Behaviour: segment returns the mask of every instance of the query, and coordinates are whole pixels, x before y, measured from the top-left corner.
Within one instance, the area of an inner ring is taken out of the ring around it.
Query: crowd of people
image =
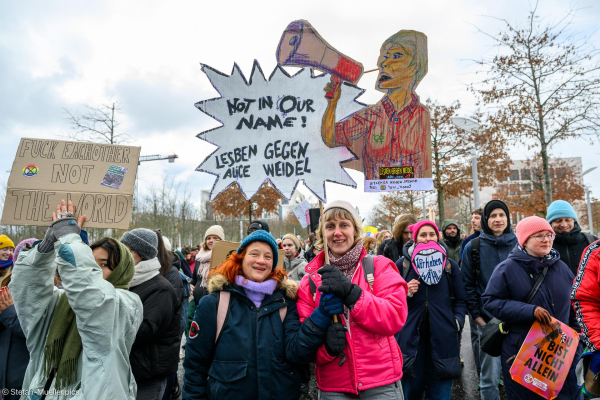
[[[494,199],[472,213],[470,236],[452,219],[437,223],[406,214],[397,216],[391,229],[378,232],[376,237],[364,236],[357,209],[344,200],[326,204],[318,229],[305,240],[291,232],[275,239],[265,221],[252,221],[237,250],[211,268],[214,243],[227,239],[223,228],[217,224],[207,229],[199,245],[175,249],[161,231],[139,228],[124,233],[119,239],[107,237],[89,243],[83,215],[75,219],[72,203],[60,202],[44,238],[27,238],[17,244],[0,234],[0,382],[2,399],[136,399],[153,400],[186,399],[297,399],[306,392],[314,369],[319,399],[451,399],[453,380],[462,376],[462,352],[473,351],[482,400],[499,400],[499,385],[503,383],[508,399],[536,399],[540,397],[512,379],[510,368],[534,321],[547,326],[555,319],[578,331],[582,340],[557,399],[584,399],[576,375],[576,361],[586,346],[589,351],[589,369],[596,378],[600,373],[600,240],[582,231],[573,207],[563,200],[551,203],[546,218],[531,215],[513,226],[507,205]],[[508,328],[498,356],[482,350],[482,338],[487,325],[497,318]],[[423,273],[421,261],[435,253],[439,258],[438,269]],[[462,331],[467,320],[470,325],[471,349],[460,348]],[[176,377],[181,358],[184,370],[183,386]]]

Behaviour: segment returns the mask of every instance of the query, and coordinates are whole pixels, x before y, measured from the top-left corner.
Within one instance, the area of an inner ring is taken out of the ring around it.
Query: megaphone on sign
[[[313,67],[330,74],[336,82],[336,86],[332,92],[327,93],[326,97],[331,98],[340,81],[345,81],[356,84],[362,75],[364,70],[363,65],[340,52],[326,42],[312,26],[306,20],[298,20],[290,23],[283,33],[277,49],[276,55],[278,63],[283,66],[308,67]]]

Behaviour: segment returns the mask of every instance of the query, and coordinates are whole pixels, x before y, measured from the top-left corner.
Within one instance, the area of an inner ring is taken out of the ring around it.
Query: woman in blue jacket
[[[269,232],[258,230],[246,237],[237,250],[209,277],[208,288],[211,294],[203,297],[199,303],[190,330],[186,348],[183,400],[202,399],[256,399],[299,399],[300,377],[298,367],[309,363],[323,342],[333,315],[343,313],[343,303],[338,297],[332,297],[319,308],[301,326],[296,306],[297,284],[286,276],[283,268],[277,268],[278,257],[277,244]],[[222,325],[218,327],[218,314]]]
[[[404,363],[402,383],[406,400],[419,400],[423,398],[423,391],[427,391],[426,398],[431,400],[444,399],[449,400],[451,396],[452,380],[461,376],[458,332],[464,324],[466,309],[466,296],[458,265],[453,261],[446,257],[445,250],[439,243],[440,234],[436,225],[431,221],[422,221],[408,227],[412,230],[414,242],[410,241],[403,247],[403,256],[397,262],[398,269],[408,283],[408,317],[406,323],[398,335],[398,341],[403,357]]]
[[[509,331],[502,344],[501,362],[506,392],[508,399],[540,399],[541,397],[520,384],[513,381],[510,374],[513,359],[519,351],[534,321],[548,325],[553,317],[580,332],[570,300],[570,296],[574,275],[566,264],[560,260],[558,252],[552,248],[555,235],[549,223],[540,217],[533,216],[521,220],[516,229],[519,244],[512,251],[506,260],[497,266],[490,279],[482,299],[485,309],[495,317],[506,323]],[[582,399],[582,393],[577,388],[573,363],[562,389],[556,399]],[[530,303],[526,303],[526,299],[545,267],[548,267],[546,275],[540,287]],[[574,359],[578,359],[578,353]]]

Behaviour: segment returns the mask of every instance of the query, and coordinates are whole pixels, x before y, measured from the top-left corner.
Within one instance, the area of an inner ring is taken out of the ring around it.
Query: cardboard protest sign
[[[308,211],[310,208],[308,201],[304,200],[304,201],[300,203],[293,206],[292,205],[292,210],[294,213],[299,222],[303,228],[306,228],[310,222],[309,216],[308,215]]]
[[[52,213],[61,200],[72,201],[75,207],[76,216],[87,215],[85,227],[96,228],[113,228],[128,229],[130,220],[134,186],[140,152],[140,147],[42,139],[23,138],[20,142],[9,178],[7,192],[2,217],[2,225],[22,225],[49,226],[52,222]]]
[[[578,333],[561,322],[553,318],[550,326],[545,326],[536,321],[532,326],[510,370],[512,379],[546,399],[553,399],[559,394],[570,369],[579,341]]]
[[[226,260],[229,255],[238,249],[240,245],[240,242],[235,242],[223,241],[219,240],[213,242],[213,247],[211,256],[210,269],[211,271],[216,268],[220,266],[220,264]],[[278,252],[278,267],[283,267],[284,254],[283,250],[279,249]]]
[[[382,43],[377,63],[379,72],[375,89],[386,94],[378,103],[366,107],[350,115],[341,112],[333,91],[326,94],[331,100],[323,116],[322,137],[329,147],[347,146],[358,158],[343,165],[365,173],[365,191],[370,192],[398,190],[433,190],[432,171],[430,121],[429,109],[421,104],[414,90],[428,71],[427,37],[420,31],[401,30]],[[323,39],[307,21],[299,20],[291,23],[284,32],[277,51],[278,62],[282,65],[305,66],[315,67],[328,73],[334,78],[335,87],[328,87],[335,90],[340,80],[357,83],[363,73],[362,65],[334,48]],[[343,86],[340,91],[343,96],[348,86]]]

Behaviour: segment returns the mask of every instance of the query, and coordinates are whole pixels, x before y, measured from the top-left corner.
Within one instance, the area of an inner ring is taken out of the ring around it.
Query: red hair
[[[244,276],[242,263],[245,256],[247,248],[245,248],[240,255],[234,251],[228,258],[215,269],[209,273],[209,277],[215,274],[221,274],[225,276],[229,282],[234,283],[237,275]],[[284,279],[287,279],[287,275],[285,269],[282,267],[275,267],[272,271],[266,278],[265,281],[269,279],[275,279],[278,283],[278,287]]]

